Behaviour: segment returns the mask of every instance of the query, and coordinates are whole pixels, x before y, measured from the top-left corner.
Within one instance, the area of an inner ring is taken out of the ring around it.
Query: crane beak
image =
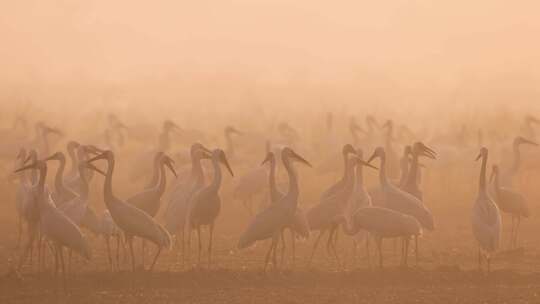
[[[424,146],[423,148],[424,148],[421,153],[422,155],[432,159],[436,160],[436,152],[429,148]]]
[[[18,173],[19,172],[30,169],[35,169],[37,166],[37,162],[34,162],[34,163],[27,165],[15,170],[14,173]]]
[[[104,172],[100,169],[95,166],[91,163],[89,162],[91,161],[87,161],[86,163],[86,167],[99,173],[104,176],[106,176],[106,173]]]
[[[478,154],[477,158],[476,156],[476,161],[477,161],[482,158],[482,154],[480,154],[482,153]]]
[[[100,154],[99,154],[92,158],[87,161],[89,163],[93,162],[97,160],[104,159],[106,158],[105,152],[104,152]]]
[[[59,136],[63,136],[64,135],[63,132],[56,128],[46,127],[45,126],[45,131],[48,133],[55,134]]]
[[[293,158],[300,162],[305,164],[306,165],[310,167],[312,167],[312,165],[305,159],[299,155],[295,152],[293,150]]]
[[[523,143],[535,146],[538,146],[538,143],[535,142],[530,140],[525,139],[524,138]]]
[[[23,159],[25,155],[26,154],[24,149],[20,149],[16,157],[17,160]]]
[[[273,154],[274,153],[271,152],[267,153],[265,159],[262,161],[261,166],[265,164],[270,161],[273,156]]]
[[[374,159],[378,156],[376,152],[375,151],[369,159],[368,159],[367,163],[371,163],[373,160]]]
[[[226,157],[224,154],[222,154],[221,161],[225,166],[231,175],[232,176],[234,177],[234,174]]]
[[[171,171],[176,178],[178,177],[176,172],[174,168],[174,160],[173,160],[168,156],[164,156],[166,165]]]
[[[379,169],[375,166],[371,165],[371,164],[360,159],[358,159],[358,163],[364,166],[369,167],[373,169],[377,170]]]

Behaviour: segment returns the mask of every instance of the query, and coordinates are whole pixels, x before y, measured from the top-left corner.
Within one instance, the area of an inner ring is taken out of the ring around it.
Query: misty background
[[[300,104],[316,104],[327,108],[364,102],[376,104],[374,111],[397,112],[390,104],[411,105],[448,104],[451,109],[477,109],[479,103],[495,104],[519,110],[524,106],[537,109],[540,56],[540,20],[538,16],[540,5],[537,1],[521,1],[514,3],[499,0],[453,1],[404,0],[390,1],[286,1],[282,0],[182,1],[36,1],[3,1],[0,5],[0,86],[3,92],[1,99],[4,104],[39,103],[70,103],[74,101],[97,104],[162,102],[166,105],[174,103],[180,111],[196,108],[205,102],[232,105],[258,104],[262,107],[296,106]]]

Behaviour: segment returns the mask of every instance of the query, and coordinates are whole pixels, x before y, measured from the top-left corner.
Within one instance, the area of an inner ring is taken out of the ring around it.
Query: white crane
[[[482,147],[476,160],[482,159],[479,181],[479,188],[478,195],[472,209],[471,220],[473,233],[479,245],[478,264],[479,269],[482,270],[482,263],[483,259],[486,259],[489,273],[491,266],[491,256],[499,247],[502,228],[501,227],[501,218],[499,209],[497,206],[488,194],[486,182],[486,171],[488,156],[488,148]]]
[[[320,202],[308,210],[306,214],[311,231],[319,230],[320,232],[314,244],[310,258],[310,263],[322,237],[328,230],[329,234],[327,245],[327,252],[333,255],[339,263],[339,258],[336,250],[334,246],[334,235],[337,239],[337,233],[340,222],[338,220],[346,211],[350,197],[354,188],[354,169],[359,162],[364,163],[356,157],[356,150],[350,144],[346,144],[342,149],[344,161],[344,173],[341,180],[325,191],[321,194]]]
[[[149,270],[152,270],[163,248],[169,248],[171,244],[171,238],[167,230],[158,223],[149,215],[145,212],[131,205],[126,203],[115,196],[113,192],[112,180],[115,164],[114,152],[106,151],[90,159],[89,163],[102,159],[106,160],[108,164],[104,183],[104,201],[115,223],[124,233],[129,246],[132,264],[132,270],[135,270],[135,258],[133,250],[133,237],[139,237],[150,241],[156,245],[158,249]],[[103,173],[93,166],[93,170]]]
[[[501,186],[499,182],[499,167],[495,164],[492,169],[492,173],[490,179],[493,186],[490,193],[493,200],[501,211],[510,215],[512,219],[512,222],[510,238],[510,248],[516,248],[518,232],[522,217],[527,218],[530,216],[530,211],[524,196],[514,190],[507,188]]]
[[[66,162],[65,155],[61,152],[57,152],[44,159],[45,161],[54,160],[59,161],[59,166],[56,173],[55,178],[54,185],[55,191],[51,195],[53,200],[58,207],[62,206],[69,201],[77,197],[77,193],[70,189],[65,186],[64,181],[64,173]]]
[[[291,232],[293,266],[295,262],[295,247],[296,235],[305,239],[309,238],[310,232],[309,224],[303,208],[297,207],[293,221],[286,226]],[[270,201],[272,204],[280,201],[285,195],[279,191],[276,182],[276,157],[274,152],[268,152],[262,164],[269,163],[268,181]],[[280,239],[282,243],[281,259],[283,263],[285,247],[285,242],[283,232],[281,233]]]
[[[166,188],[166,176],[165,165],[172,173],[176,178],[176,173],[174,167],[174,161],[162,152],[157,152],[154,161],[154,173],[151,181],[142,191],[137,193],[126,200],[127,203],[132,205],[145,212],[152,217],[156,217],[161,205],[161,200]],[[145,246],[145,241],[143,238],[142,243],[142,264],[144,268]]]
[[[372,206],[371,196],[366,189],[364,183],[364,178],[363,169],[364,165],[358,163],[355,167],[355,182],[352,194],[350,196],[345,214],[346,217],[350,217],[360,208]],[[366,243],[366,253],[369,259],[369,234],[365,230],[362,234],[360,230],[359,232],[353,235],[353,247],[355,254],[358,243],[364,239]],[[356,149],[356,154],[359,159],[363,161],[363,151],[360,149]]]
[[[518,135],[514,140],[512,144],[513,158],[511,167],[506,170],[501,170],[499,179],[502,186],[512,187],[514,177],[517,175],[521,167],[521,155],[520,146],[524,144],[528,145],[539,146],[536,142],[532,141]]]
[[[409,193],[414,196],[418,199],[423,202],[423,193],[419,186],[418,182],[420,169],[419,157],[424,156],[435,160],[435,152],[426,146],[421,142],[417,142],[413,144],[411,154],[412,158],[407,178],[406,177],[405,183],[400,186],[401,189]]]
[[[402,257],[401,264],[407,266],[408,249],[410,238],[414,236],[416,238],[421,235],[422,231],[421,225],[414,217],[383,207],[379,207],[370,206],[358,209],[351,217],[350,224],[345,220],[344,230],[347,235],[356,235],[362,229],[367,230],[370,234],[374,236],[379,254],[379,267],[383,268],[382,242],[384,238],[393,238],[400,237],[404,242],[404,246],[402,252]]]
[[[204,172],[201,164],[201,160],[210,158],[212,152],[199,143],[196,143],[191,146],[190,152],[191,156],[191,162],[192,166],[190,175],[184,180],[180,182],[170,195],[170,200],[165,213],[165,227],[172,235],[176,236],[176,241],[178,244],[178,234],[180,233],[181,237],[182,255],[183,262],[185,262],[185,240],[186,224],[192,196],[204,186]]]
[[[234,176],[233,172],[230,166],[224,151],[220,149],[216,149],[212,151],[211,157],[214,173],[213,178],[209,185],[202,188],[193,195],[192,201],[189,212],[189,216],[188,229],[192,229],[197,231],[198,241],[198,263],[200,266],[201,252],[202,247],[201,240],[201,226],[209,226],[208,263],[209,268],[211,264],[212,244],[215,221],[221,210],[221,199],[219,194],[222,178],[220,163],[225,166],[231,175]]]
[[[297,161],[305,164],[311,167],[310,163],[299,155],[289,147],[284,147],[281,153],[282,161],[289,178],[289,185],[288,190],[284,197],[256,215],[247,228],[240,237],[237,248],[242,249],[248,247],[261,240],[272,238],[272,243],[266,255],[264,266],[265,271],[272,251],[274,253],[273,257],[274,267],[277,267],[276,260],[275,249],[282,230],[292,221],[296,212],[298,205],[299,189],[297,173],[293,165],[293,161]]]
[[[428,230],[434,230],[434,220],[430,211],[425,207],[421,201],[412,195],[400,189],[391,183],[390,183],[386,174],[386,154],[383,147],[377,147],[368,161],[370,164],[373,159],[378,158],[380,159],[379,180],[384,197],[384,205],[382,206],[404,214],[412,216],[418,220],[422,226],[424,228]],[[418,239],[415,235],[415,247],[416,259],[418,262]],[[427,152],[434,154],[434,152],[430,150]]]
[[[37,186],[36,197],[35,199],[38,206],[40,230],[42,234],[54,244],[55,252],[55,260],[57,267],[60,262],[65,283],[65,270],[63,254],[63,248],[66,247],[78,253],[88,260],[91,258],[91,251],[89,245],[77,225],[70,220],[66,215],[55,207],[50,201],[50,197],[45,189],[45,183],[47,172],[46,162],[42,161],[37,161],[15,171],[18,172],[30,169],[34,169],[39,171],[39,180]]]

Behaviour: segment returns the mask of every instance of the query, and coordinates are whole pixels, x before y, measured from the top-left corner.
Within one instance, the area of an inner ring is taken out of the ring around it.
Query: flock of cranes
[[[245,249],[263,241],[269,242],[263,268],[267,269],[269,263],[278,268],[277,254],[281,246],[281,264],[283,264],[286,244],[285,230],[290,232],[293,265],[296,257],[296,241],[316,235],[309,259],[310,264],[322,238],[327,235],[326,250],[338,266],[342,265],[337,242],[340,233],[352,238],[356,245],[363,241],[368,255],[371,241],[375,243],[379,259],[379,266],[383,268],[383,239],[401,240],[401,266],[407,266],[410,251],[414,252],[418,264],[420,235],[435,229],[435,219],[422,191],[422,169],[439,161],[439,153],[419,140],[404,145],[401,157],[395,152],[396,138],[394,122],[390,120],[380,126],[372,115],[366,118],[366,132],[354,119],[350,121],[351,143],[341,146],[341,157],[334,156],[332,171],[343,170],[340,179],[320,190],[319,200],[308,205],[301,196],[301,178],[296,165],[312,167],[304,147],[299,144],[299,132],[285,122],[276,128],[282,139],[279,144],[266,143],[266,151],[251,169],[242,164],[244,157],[233,142],[233,137],[247,135],[231,126],[225,128],[225,149],[209,148],[198,142],[193,143],[187,153],[181,153],[189,162],[182,166],[177,164],[171,155],[171,132],[182,137],[184,130],[171,121],[165,121],[156,146],[135,157],[129,175],[132,180],[148,175],[148,182],[138,191],[124,199],[119,197],[112,178],[125,167],[116,167],[117,155],[116,149],[130,138],[123,134],[130,128],[111,114],[103,143],[84,144],[71,140],[65,145],[71,168],[63,152],[50,152],[49,134],[63,135],[61,131],[40,122],[36,124],[36,138],[30,141],[14,140],[10,150],[19,149],[12,180],[17,180],[16,208],[19,218],[18,243],[22,242],[23,222],[26,226],[25,241],[18,260],[17,270],[21,269],[37,247],[40,268],[46,262],[47,251],[54,256],[56,273],[60,268],[65,279],[64,248],[90,261],[93,249],[88,238],[88,232],[104,237],[110,269],[119,268],[120,251],[128,251],[132,270],[137,271],[137,254],[141,260],[140,265],[145,270],[146,242],[155,244],[155,251],[148,270],[153,270],[163,250],[174,248],[175,256],[182,256],[182,264],[189,262],[192,234],[197,236],[197,265],[201,265],[203,228],[208,230],[207,260],[211,268],[216,221],[222,210],[222,188],[232,189],[229,198],[241,201],[251,217],[238,239],[236,248]],[[531,214],[525,197],[512,187],[512,180],[519,172],[521,164],[520,145],[538,145],[533,141],[517,135],[512,143],[512,164],[505,169],[492,165],[491,178],[487,179],[489,150],[484,147],[476,147],[480,152],[477,159],[481,161],[477,198],[471,209],[472,232],[479,246],[479,268],[486,260],[489,270],[493,253],[500,249],[502,230],[501,212],[509,214],[512,220],[510,246],[516,249],[520,222]],[[105,210],[100,215],[90,203],[91,182],[100,183]],[[378,171],[378,186],[368,188],[364,180],[364,170]],[[51,186],[47,182],[50,163],[58,163]],[[381,146],[373,146],[376,129],[380,130],[383,137]],[[134,248],[134,239],[141,239],[141,253]],[[233,179],[232,183],[224,180],[223,168]],[[110,239],[116,239],[116,254],[111,249]],[[526,125],[531,130],[531,124],[539,122],[528,118]],[[237,166],[244,174],[235,176]],[[373,151],[368,159],[364,157],[369,149]],[[7,144],[1,149],[9,156]],[[407,127],[401,127],[401,132],[411,132]],[[175,178],[168,180],[169,170]],[[306,175],[315,173],[307,168]]]

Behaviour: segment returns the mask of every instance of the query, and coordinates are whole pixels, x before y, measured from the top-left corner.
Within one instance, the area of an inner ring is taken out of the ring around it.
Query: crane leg
[[[327,229],[322,229],[319,234],[314,244],[309,260],[308,265],[311,265],[311,263],[315,253],[318,246],[318,244],[322,236],[326,230]]]
[[[32,248],[35,242],[37,234],[37,231],[29,226],[28,233],[29,234],[27,243],[25,247],[19,260],[19,263],[17,269],[19,271],[21,270],[29,254],[32,255]]]
[[[274,238],[272,238],[272,242],[270,246],[268,251],[267,252],[265,259],[265,263],[264,265],[263,272],[266,272],[266,270],[270,257],[271,254],[275,245]]]
[[[512,223],[511,227],[511,231],[510,240],[509,249],[512,249],[513,244],[514,232],[514,228],[515,220],[514,215],[511,215]]]
[[[122,236],[118,235],[116,237],[116,244],[117,242],[116,251],[116,260],[117,270],[120,270],[120,246],[124,246],[120,243],[122,243],[121,237]]]
[[[282,229],[280,233],[281,252],[280,262],[282,267],[283,267],[284,263],[285,247],[286,247],[284,233],[284,229]]]
[[[331,249],[331,245],[333,238],[333,236],[335,232],[335,228],[333,227],[331,227],[329,232],[329,236],[328,237],[326,246],[327,254],[332,257],[333,254]]]
[[[418,265],[419,257],[418,239],[418,236],[416,235],[414,236],[415,240],[415,259],[416,265]]]
[[[201,252],[202,248],[201,235],[201,229],[199,224],[197,227],[198,245],[198,266],[200,266],[201,260]]]
[[[273,266],[274,270],[277,270],[278,266],[277,261],[277,249],[279,241],[280,235],[280,233],[276,233],[275,235],[274,233],[273,242],[274,244],[273,249],[273,253],[272,258]]]
[[[18,249],[20,245],[22,237],[23,229],[22,215],[18,215],[18,233],[16,245],[15,244],[15,249]]]
[[[162,248],[161,246],[158,246],[157,251],[155,255],[151,265],[149,269],[149,272],[152,272],[156,263],[158,258],[160,255]]]
[[[295,232],[292,228],[291,230],[291,234],[292,246],[292,265],[294,268],[295,264],[295,245],[296,237]]]
[[[366,245],[365,245],[368,264],[369,267],[371,267],[370,249],[370,234],[368,231],[366,234]]]
[[[478,254],[478,267],[479,271],[482,271],[482,253],[480,248],[479,247]]]
[[[142,269],[144,269],[145,261],[145,240],[143,239],[141,239],[141,248],[142,254],[141,261]]]
[[[409,247],[410,239],[408,237],[403,241],[405,242],[404,259],[404,266],[407,267],[408,265],[408,259]]]
[[[107,249],[107,253],[110,269],[111,273],[113,270],[113,264],[111,254],[110,243],[109,236],[105,236],[106,247]]]
[[[134,273],[135,269],[135,257],[133,247],[133,237],[131,236],[126,236],[126,240],[127,240],[130,252],[131,259],[132,265],[132,270]]]
[[[212,222],[209,227],[209,236],[208,255],[208,268],[210,268],[212,263],[212,256],[213,238],[214,226],[214,222]]]
[[[378,236],[376,236],[375,241],[376,239],[376,244],[378,249],[379,255],[379,266],[382,270],[383,266],[383,261],[382,244],[382,238]]]
[[[60,263],[59,258],[59,251],[57,247],[55,246],[54,250],[53,248],[55,259],[54,276],[56,277],[58,275],[58,271]]]
[[[518,214],[517,219],[517,223],[515,231],[514,240],[514,248],[517,248],[517,242],[519,229],[521,221],[521,218]]]
[[[332,251],[338,265],[338,268],[341,267],[341,261],[337,252],[337,245],[338,237],[339,233],[338,226],[336,226],[333,239],[331,246]]]
[[[58,245],[59,257],[61,265],[62,276],[62,280],[64,288],[65,288],[66,284],[66,270],[64,261],[63,248],[61,245]]]

